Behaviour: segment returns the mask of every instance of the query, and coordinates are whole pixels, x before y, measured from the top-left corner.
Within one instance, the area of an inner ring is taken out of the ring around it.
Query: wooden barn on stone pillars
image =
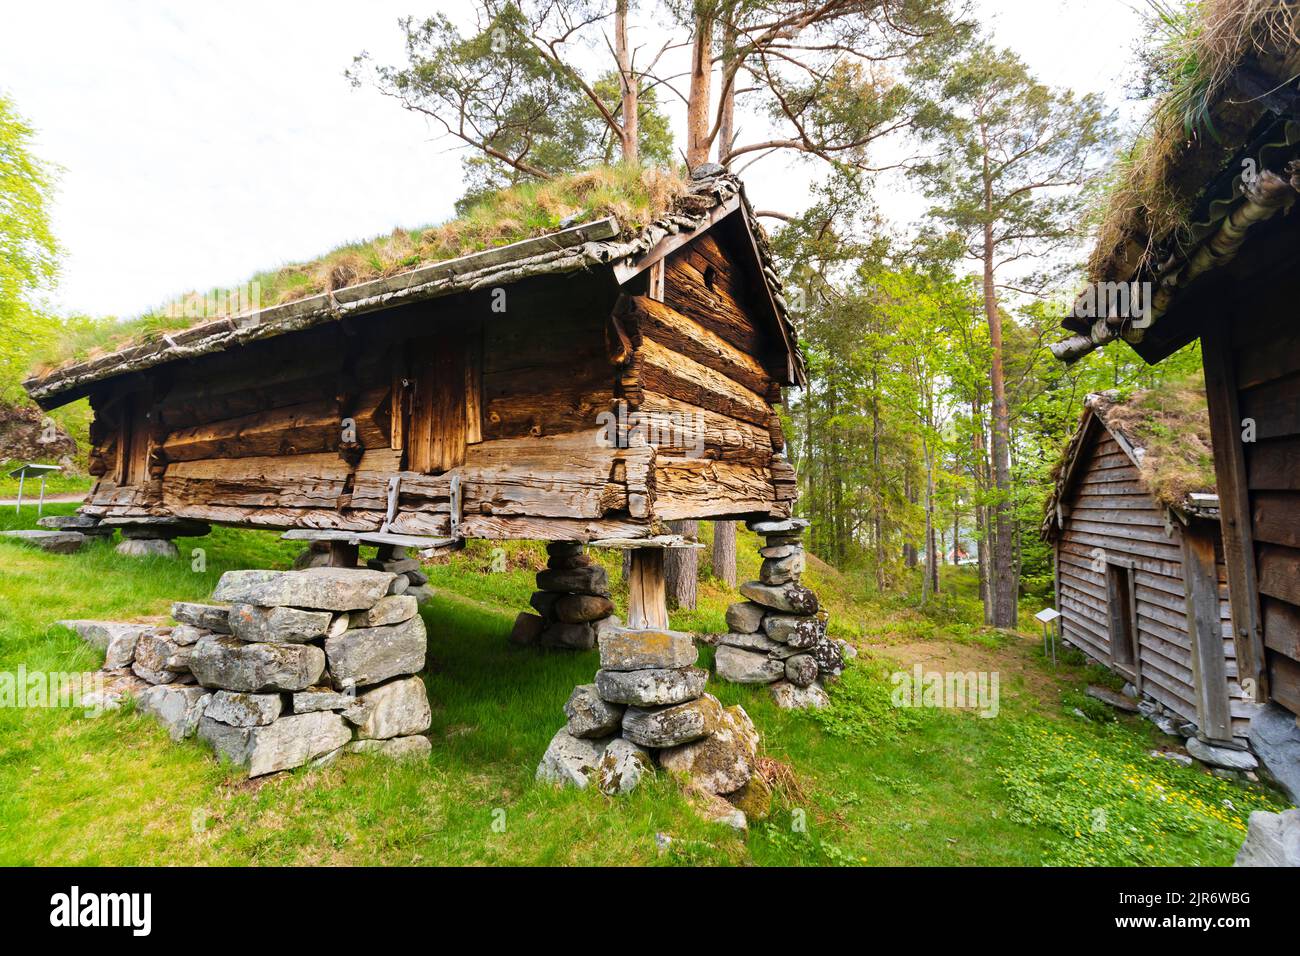
[[[803,365],[765,240],[738,180],[716,167],[703,167],[645,227],[628,228],[607,216],[504,245],[204,323],[37,375],[24,385],[45,410],[88,396],[93,411],[91,469],[97,479],[81,515],[126,528],[176,520],[283,531],[294,538],[331,541],[337,562],[355,561],[358,545],[452,547],[467,539],[537,539],[634,548],[634,615],[664,625],[661,548],[678,544],[664,524],[677,519],[776,519],[789,516],[796,489],[776,409],[785,387],[804,383]]]
[[[1064,639],[1129,682],[1136,695],[1147,700],[1163,727],[1187,729],[1229,746],[1244,746],[1253,705],[1247,702],[1238,680],[1213,474],[1202,466],[1208,454],[1208,422],[1203,395],[1198,402],[1190,388],[1179,389],[1174,417],[1180,428],[1171,436],[1170,419],[1147,404],[1160,396],[1138,393],[1122,401],[1115,392],[1089,395],[1078,427],[1057,467],[1057,480],[1047,504],[1043,536],[1053,547],[1057,601]],[[1147,439],[1153,433],[1161,436],[1159,445]]]
[[[1073,335],[1052,347],[1058,358],[1070,362],[1106,343],[1125,344],[1150,364],[1159,363],[1190,342],[1200,340],[1211,427],[1221,526],[1239,681],[1247,697],[1267,706],[1251,720],[1250,739],[1269,771],[1300,797],[1300,733],[1294,719],[1300,712],[1300,326],[1295,315],[1300,293],[1300,55],[1300,4],[1259,4],[1255,21],[1241,24],[1237,62],[1221,64],[1223,79],[1203,106],[1208,132],[1189,139],[1177,128],[1159,129],[1148,147],[1135,153],[1132,169],[1113,200],[1089,263],[1090,285],[1063,324]],[[1166,116],[1160,124],[1180,123],[1177,116]]]

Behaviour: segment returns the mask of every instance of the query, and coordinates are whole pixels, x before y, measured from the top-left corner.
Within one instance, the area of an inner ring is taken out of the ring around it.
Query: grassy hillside
[[[1276,805],[1271,796],[1147,755],[1161,740],[1144,721],[1110,722],[1099,705],[1085,721],[1071,711],[1093,703],[1078,692],[1093,674],[1078,661],[1051,670],[1035,637],[991,633],[975,625],[973,583],[966,575],[949,578],[945,607],[931,616],[918,614],[903,600],[881,602],[824,565],[807,576],[833,610],[833,632],[854,642],[863,653],[836,690],[833,708],[818,714],[779,712],[764,690],[713,683],[724,704],[743,703],[760,729],[779,793],[772,816],[743,835],[699,821],[674,783],[663,775],[625,799],[534,785],[535,764],[563,718],[561,707],[574,684],[592,680],[597,656],[513,648],[505,639],[515,612],[525,607],[544,554],[537,545],[509,546],[507,572],[490,574],[492,547],[481,543],[428,569],[439,597],[423,612],[430,634],[433,755],[428,763],[403,767],[352,755],[323,770],[302,770],[251,782],[219,765],[200,743],[172,744],[154,720],[125,710],[90,719],[77,710],[0,708],[0,864],[860,864],[1231,863],[1250,809]],[[236,567],[286,567],[296,550],[271,534],[218,530],[206,539],[182,540],[180,563],[119,558],[106,543],[63,558],[0,540],[0,670],[76,671],[98,667],[98,655],[52,622],[61,617],[145,618],[165,614],[172,599],[205,599],[222,571]],[[886,673],[916,663],[933,670],[998,670],[1001,710],[993,720],[962,712],[893,708]],[[705,580],[698,611],[673,615],[675,627],[718,631],[732,593]],[[756,572],[755,539],[741,533],[742,575]],[[205,570],[191,570],[194,547],[204,548]]]

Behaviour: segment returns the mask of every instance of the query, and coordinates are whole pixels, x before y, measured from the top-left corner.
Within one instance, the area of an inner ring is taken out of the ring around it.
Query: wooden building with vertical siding
[[[1113,203],[1089,267],[1092,282],[1149,289],[1150,311],[1138,316],[1111,307],[1090,318],[1076,314],[1062,323],[1073,335],[1052,347],[1058,358],[1069,362],[1106,343],[1124,341],[1152,365],[1199,338],[1205,373],[1239,681],[1248,697],[1300,714],[1300,324],[1295,311],[1300,289],[1300,4],[1289,2],[1254,6],[1233,37],[1234,61],[1221,64],[1221,81],[1208,91],[1202,114],[1212,131],[1163,137],[1164,149],[1139,158],[1130,179],[1156,184],[1153,189],[1132,188]]]
[[[1207,740],[1244,745],[1253,705],[1247,702],[1238,680],[1217,506],[1213,482],[1171,499],[1151,477],[1161,467],[1133,424],[1142,414],[1134,395],[1124,404],[1114,392],[1088,396],[1080,423],[1058,467],[1056,485],[1049,500],[1042,534],[1053,545],[1057,602],[1064,639],[1130,682],[1141,695],[1161,704],[1167,713],[1193,724]]]
[[[649,225],[631,230],[608,217],[244,314],[225,316],[42,373],[24,384],[46,410],[86,396],[93,410],[91,472],[97,479],[82,512],[118,523],[170,516],[233,526],[406,538],[416,545],[475,537],[594,541],[662,537],[669,519],[788,517],[796,490],[777,411],[783,387],[804,382],[803,365],[767,245],[738,180],[716,168],[686,184]]]

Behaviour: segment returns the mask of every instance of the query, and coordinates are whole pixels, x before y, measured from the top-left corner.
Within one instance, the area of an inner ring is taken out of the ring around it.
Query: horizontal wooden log
[[[647,338],[635,352],[634,362],[642,387],[647,391],[655,391],[682,402],[766,428],[773,410],[771,405],[761,396],[708,367],[669,350]]]
[[[656,516],[667,521],[691,518],[705,519],[738,517],[759,512],[768,512],[776,503],[769,472],[763,468],[735,463],[697,459],[660,457],[656,462]]]
[[[652,444],[663,454],[673,457],[701,457],[757,465],[766,465],[773,456],[769,433],[760,426],[733,418],[648,390],[637,411],[659,416],[664,427],[647,429]],[[654,419],[647,421],[653,427]]]
[[[337,508],[345,491],[350,470],[346,462],[333,452],[303,455],[176,462],[169,466],[163,484],[164,503],[172,509],[193,505],[224,505],[277,508]]]
[[[645,296],[632,297],[628,316],[634,323],[640,337],[652,339],[661,345],[719,373],[759,395],[764,395],[773,380],[756,357],[737,348],[723,338],[689,317],[684,316],[662,303]]]

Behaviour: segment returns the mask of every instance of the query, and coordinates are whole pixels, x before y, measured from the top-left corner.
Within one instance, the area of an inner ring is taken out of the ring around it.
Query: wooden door
[[[424,337],[410,342],[409,363],[412,377],[408,419],[402,429],[407,455],[407,465],[410,470],[428,474],[444,472],[464,464],[467,446],[481,441],[481,327],[473,322],[434,336]]]

